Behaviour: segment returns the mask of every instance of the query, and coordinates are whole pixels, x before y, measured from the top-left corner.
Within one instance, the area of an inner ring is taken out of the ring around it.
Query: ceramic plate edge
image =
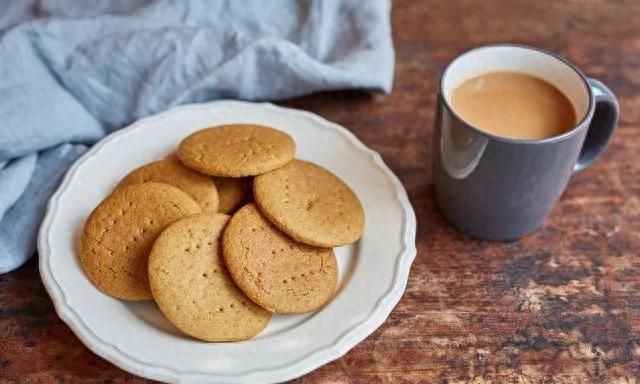
[[[403,249],[397,259],[394,281],[390,289],[380,298],[371,312],[364,320],[347,330],[332,346],[315,351],[285,368],[259,371],[272,378],[268,382],[276,382],[294,379],[312,371],[325,364],[342,356],[372,333],[383,323],[402,296],[406,286],[411,265],[416,255],[415,240],[416,218],[405,189],[395,175],[384,162],[379,154],[365,146],[352,132],[339,125],[310,112],[277,106],[269,103],[253,103],[238,101],[216,101],[207,103],[179,106],[158,114],[138,120],[132,124],[105,137],[77,160],[69,169],[60,185],[48,203],[45,217],[38,236],[39,268],[45,287],[53,302],[57,314],[72,330],[90,350],[99,356],[134,374],[153,379],[171,382],[185,381],[191,378],[195,381],[206,379],[201,375],[196,375],[161,366],[154,366],[134,359],[121,350],[94,335],[77,313],[67,303],[63,292],[49,269],[50,249],[46,235],[57,210],[60,196],[64,191],[78,167],[98,152],[103,145],[115,140],[142,125],[151,123],[155,120],[164,118],[169,114],[178,113],[190,109],[205,108],[227,104],[258,106],[286,113],[293,113],[315,121],[321,126],[329,126],[343,135],[357,148],[370,155],[372,160],[392,182],[395,189],[395,195],[403,209],[404,222],[403,235]],[[246,382],[240,375],[228,382]],[[208,374],[207,379],[216,379]]]

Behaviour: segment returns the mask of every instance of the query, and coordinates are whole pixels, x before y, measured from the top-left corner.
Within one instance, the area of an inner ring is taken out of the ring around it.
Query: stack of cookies
[[[311,163],[295,159],[295,143],[289,135],[275,129],[258,125],[237,124],[208,128],[194,133],[181,142],[176,153],[131,171],[90,215],[84,227],[80,259],[85,272],[94,285],[107,294],[125,300],[154,300],[167,318],[178,328],[187,334],[206,341],[231,341],[251,338],[266,327],[273,313],[290,314],[311,312],[325,305],[335,293],[338,271],[333,248],[354,242],[361,236],[364,225],[364,211],[356,195],[344,182],[327,170]]]

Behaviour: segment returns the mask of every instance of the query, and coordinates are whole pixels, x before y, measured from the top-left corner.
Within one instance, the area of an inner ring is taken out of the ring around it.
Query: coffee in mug
[[[453,89],[451,97],[452,107],[457,114],[468,123],[484,131],[494,135],[515,139],[528,140],[536,140],[558,135],[573,128],[576,124],[576,113],[570,101],[557,87],[542,79],[525,73],[504,71],[499,71],[482,74],[468,79]]]

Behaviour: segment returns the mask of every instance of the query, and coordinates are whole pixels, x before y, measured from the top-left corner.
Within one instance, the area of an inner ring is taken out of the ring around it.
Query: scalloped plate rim
[[[169,382],[214,380],[217,378],[210,374],[183,372],[174,368],[152,365],[133,358],[94,334],[72,307],[67,304],[65,295],[50,269],[51,254],[47,236],[56,213],[59,207],[59,201],[78,168],[86,161],[97,153],[106,144],[119,139],[140,126],[149,124],[170,114],[184,112],[190,109],[203,109],[227,105],[261,107],[284,113],[292,113],[314,121],[325,128],[336,130],[348,140],[358,150],[370,155],[373,162],[391,182],[395,190],[395,195],[403,210],[402,251],[396,258],[394,280],[392,286],[377,302],[374,308],[364,320],[342,333],[337,342],[328,347],[311,352],[291,365],[268,370],[249,371],[246,375],[263,374],[264,382],[276,382],[294,379],[312,371],[329,362],[339,358],[372,333],[384,322],[404,293],[412,263],[416,255],[415,239],[416,235],[416,215],[410,203],[405,189],[397,177],[384,162],[379,154],[365,146],[352,132],[339,125],[310,112],[277,106],[270,103],[256,103],[228,100],[186,105],[173,108],[161,113],[141,119],[124,128],[109,134],[93,146],[72,165],[48,203],[45,217],[38,235],[39,271],[46,289],[53,302],[57,314],[86,346],[94,353],[128,372],[147,378]],[[242,376],[226,376],[228,382],[244,381]]]

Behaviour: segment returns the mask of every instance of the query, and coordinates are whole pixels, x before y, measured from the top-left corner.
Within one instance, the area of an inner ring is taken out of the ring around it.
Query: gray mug
[[[611,91],[599,81],[585,77],[576,67],[560,57],[539,49],[517,45],[490,45],[471,50],[454,59],[445,70],[440,81],[433,153],[436,200],[438,208],[448,222],[461,231],[479,239],[508,241],[517,239],[538,229],[562,193],[572,174],[585,168],[601,154],[616,129],[619,111],[617,100]],[[538,140],[518,140],[493,135],[480,130],[461,119],[450,104],[451,91],[464,80],[485,73],[494,71],[512,71],[530,74],[551,83],[566,95],[573,105],[579,122],[575,127],[559,135]]]

